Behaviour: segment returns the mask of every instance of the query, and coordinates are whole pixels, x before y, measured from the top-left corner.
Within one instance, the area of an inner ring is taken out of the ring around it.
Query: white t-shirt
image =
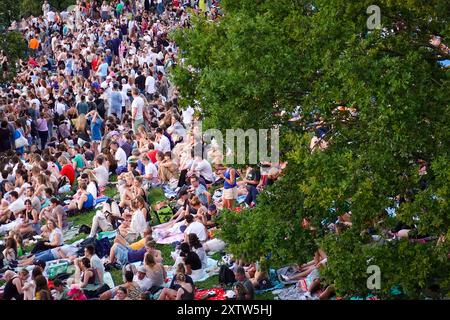
[[[34,102],[35,103],[37,107],[36,109],[39,110],[40,105],[41,107],[41,101],[40,103],[39,99],[35,98],[31,100],[30,100],[29,104],[30,103],[31,106]]]
[[[160,139],[159,143],[161,146],[161,150],[163,153],[171,151],[171,148],[169,139],[163,134]]]
[[[54,22],[55,20],[55,13],[52,11],[48,11],[47,14],[47,20],[50,22]]]
[[[162,147],[161,146],[158,142],[154,141],[156,142],[152,142],[154,146],[154,149],[158,151],[162,151]]]
[[[126,83],[122,85],[122,92],[124,92],[126,94],[128,90],[131,90],[131,85],[128,83]]]
[[[158,172],[156,167],[150,160],[149,162],[145,167],[145,175],[152,175],[151,183],[157,183],[158,179]]]
[[[87,192],[91,194],[95,200],[98,196],[98,192],[96,186],[94,182],[90,182],[87,187]]]
[[[31,184],[30,184],[27,182],[26,182],[19,188],[20,187],[15,188],[15,191],[19,192],[22,187],[22,190],[27,190],[30,186],[31,188]],[[23,200],[24,202],[27,199],[26,192],[23,192],[23,193],[19,198]]]
[[[150,94],[154,94],[156,92],[155,83],[156,83],[155,79],[151,76],[147,76],[145,84],[146,88],[146,92]]]
[[[60,239],[59,243],[56,244],[60,246],[64,243],[63,234],[61,230],[62,229],[56,228],[50,233],[49,238],[49,242],[53,242],[56,237],[56,235],[59,235],[59,239]]]
[[[94,169],[93,172],[97,180],[99,187],[103,187],[107,185],[109,178],[109,174],[107,168],[102,165],[100,165],[100,166]]]
[[[138,234],[142,236],[147,227],[147,224],[144,215],[141,210],[138,210],[133,214],[132,219],[130,225],[130,232]]]
[[[8,207],[9,210],[15,214],[24,210],[25,208],[24,200],[20,198],[18,198],[18,199],[11,203]]]
[[[201,223],[197,221],[194,221],[186,228],[184,233],[186,234],[190,234],[192,233],[197,235],[198,239],[202,242],[207,240],[207,235],[205,226]]]
[[[207,160],[204,159],[198,162],[194,162],[193,167],[193,169],[199,173],[199,175],[203,176],[206,179],[212,182],[214,181],[214,178],[213,171],[211,166]]]
[[[144,101],[142,97],[139,96],[135,98],[134,99],[131,106],[132,108],[132,113],[135,108],[137,110],[135,118],[137,120],[143,120],[143,115]]]
[[[152,282],[146,275],[141,281],[139,278],[137,274],[136,274],[133,279],[133,282],[137,283],[139,286],[143,291],[147,291],[151,288],[152,284]]]
[[[96,269],[98,276],[103,280],[104,273],[105,271],[104,266],[97,254],[95,254],[90,258],[91,266],[92,268]]]
[[[119,147],[116,152],[115,155],[115,159],[118,163],[118,166],[125,167],[127,166],[127,157],[125,151],[120,147]]]
[[[58,102],[56,105],[56,111],[59,115],[63,115],[66,111],[66,107],[65,104],[61,103]]]

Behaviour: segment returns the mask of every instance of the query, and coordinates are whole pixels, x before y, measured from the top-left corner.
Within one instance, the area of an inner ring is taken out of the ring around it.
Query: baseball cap
[[[46,265],[46,262],[44,260],[38,259],[36,260],[32,263],[36,266],[40,266],[43,269],[45,269]]]
[[[107,76],[106,79],[108,80],[112,80],[112,77],[111,76]]]
[[[215,204],[210,204],[212,205],[209,205],[208,209],[209,211],[213,211],[217,210],[217,208]]]

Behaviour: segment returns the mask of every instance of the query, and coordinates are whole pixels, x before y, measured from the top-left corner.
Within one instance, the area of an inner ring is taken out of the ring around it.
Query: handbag
[[[23,147],[28,146],[28,141],[21,133],[20,136],[16,139],[15,140],[15,148],[18,149]]]

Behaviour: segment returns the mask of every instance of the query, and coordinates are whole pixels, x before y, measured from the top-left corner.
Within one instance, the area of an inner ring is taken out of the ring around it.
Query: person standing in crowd
[[[143,114],[144,108],[145,103],[143,98],[140,96],[139,91],[135,88],[133,89],[132,90],[132,94],[133,100],[131,106],[131,110],[132,114],[131,116],[133,128],[133,132],[136,133],[138,132],[138,127],[144,123],[144,118]]]

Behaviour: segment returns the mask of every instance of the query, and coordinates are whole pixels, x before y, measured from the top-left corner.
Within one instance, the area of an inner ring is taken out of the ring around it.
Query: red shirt
[[[61,175],[66,176],[69,180],[71,184],[73,184],[75,180],[75,171],[72,165],[68,164],[67,164],[63,166],[60,172]]]
[[[95,57],[95,59],[93,59],[91,65],[93,70],[96,71],[97,71],[98,65],[98,61]]]
[[[150,159],[153,163],[156,163],[157,161],[156,154],[157,156],[158,151],[156,150],[151,150],[153,151],[149,151],[148,154],[147,154]]]

